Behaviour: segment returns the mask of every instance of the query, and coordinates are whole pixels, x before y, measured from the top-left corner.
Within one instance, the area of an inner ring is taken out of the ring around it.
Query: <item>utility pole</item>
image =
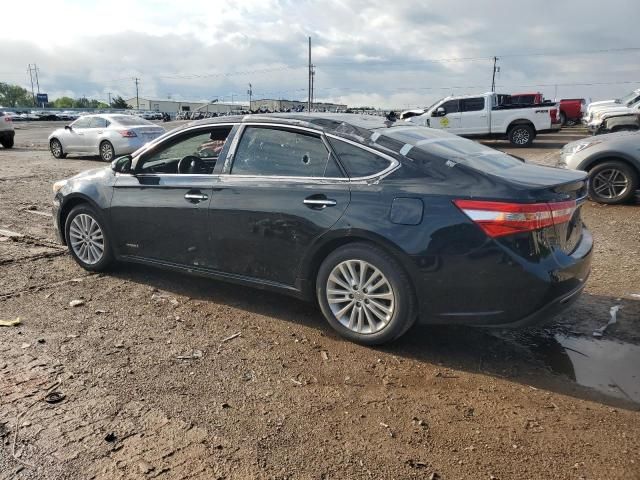
[[[32,93],[33,105],[36,106],[36,100],[35,96],[33,80],[33,76],[32,65],[30,64],[28,64],[28,70],[30,77],[31,89]]]
[[[40,92],[39,87],[38,70],[37,65],[34,63],[33,67],[35,75],[36,81],[37,91],[38,95]]]
[[[312,95],[312,75],[311,52],[311,38],[309,35],[308,40],[308,107],[307,109],[309,113],[311,111]]]
[[[134,78],[136,90],[136,109],[139,110],[139,95],[138,84],[140,79],[136,77]]]
[[[493,67],[492,84],[491,91],[494,92],[495,92],[495,74],[500,71],[500,67],[497,67],[496,64],[498,57],[494,56],[493,59]]]
[[[111,108],[112,101],[111,103],[111,92],[108,92],[108,103]]]
[[[315,69],[315,65],[311,65],[311,89],[310,93],[311,105],[311,109],[313,108],[314,102],[314,87]]]
[[[253,84],[249,83],[249,88],[247,94],[248,92],[249,98],[249,111],[251,112],[252,94],[252,85]]]

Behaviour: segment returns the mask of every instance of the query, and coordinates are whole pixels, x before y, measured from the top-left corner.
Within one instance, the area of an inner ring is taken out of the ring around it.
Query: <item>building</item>
[[[229,113],[248,109],[248,105],[239,103],[216,103],[185,101],[180,101],[169,99],[158,99],[138,98],[134,97],[126,100],[127,104],[134,109],[144,111],[154,111],[170,113],[197,111],[220,113]]]
[[[278,99],[257,99],[251,101],[251,110],[255,111],[259,110],[272,112],[277,111],[281,111],[302,109],[307,110],[307,101],[301,101]],[[335,112],[343,112],[347,109],[347,105],[321,102],[313,102],[312,110],[318,111]]]

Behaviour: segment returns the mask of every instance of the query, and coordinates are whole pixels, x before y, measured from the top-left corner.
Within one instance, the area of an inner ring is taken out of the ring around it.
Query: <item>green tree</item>
[[[58,98],[53,101],[53,107],[56,108],[72,108],[75,100],[70,97],[64,96],[59,98]]]
[[[117,96],[112,99],[111,106],[112,108],[121,109],[126,109],[131,108],[124,99],[120,96]]]
[[[33,106],[34,102],[33,97],[27,90],[17,85],[11,85],[6,83],[0,82],[0,105],[6,107]]]

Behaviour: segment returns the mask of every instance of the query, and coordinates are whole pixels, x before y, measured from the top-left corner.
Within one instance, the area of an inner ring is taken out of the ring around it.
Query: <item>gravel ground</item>
[[[549,328],[529,331],[492,331],[459,327],[415,328],[401,340],[383,348],[365,348],[337,338],[315,307],[283,296],[139,266],[122,265],[107,274],[89,274],[78,267],[56,242],[50,216],[51,182],[101,164],[93,158],[53,159],[46,150],[46,138],[54,123],[17,124],[16,149],[0,151],[0,299],[0,319],[22,319],[20,326],[0,328],[0,479],[257,479],[388,479],[539,479],[640,479],[640,265],[640,206],[602,206],[587,202],[582,214],[596,241],[593,271],[584,295]],[[540,137],[533,148],[513,152],[539,164],[555,164],[560,146],[586,133],[581,128],[568,129]],[[610,307],[620,305],[616,322],[599,341],[591,333],[610,319]],[[65,395],[57,404],[43,401],[52,390]],[[511,151],[507,142],[491,141],[490,146]],[[13,238],[6,230],[22,234]]]

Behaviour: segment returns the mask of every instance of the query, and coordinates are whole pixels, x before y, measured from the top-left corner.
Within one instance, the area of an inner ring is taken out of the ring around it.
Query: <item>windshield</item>
[[[633,103],[639,99],[640,98],[640,94],[638,91],[634,91],[617,100],[619,103],[629,105]]]
[[[155,125],[154,123],[139,117],[131,115],[115,115],[109,118],[120,125],[125,126]]]
[[[431,161],[438,160],[444,163],[451,161],[456,163],[460,163],[480,171],[497,174],[506,169],[523,165],[521,161],[509,155],[480,144],[474,141],[453,135],[447,132],[419,127],[401,127],[387,129],[380,132],[382,136],[394,140],[395,150],[414,160],[427,158]]]

